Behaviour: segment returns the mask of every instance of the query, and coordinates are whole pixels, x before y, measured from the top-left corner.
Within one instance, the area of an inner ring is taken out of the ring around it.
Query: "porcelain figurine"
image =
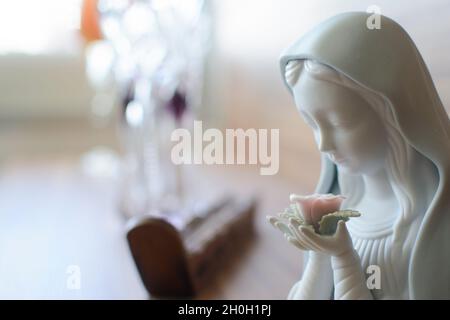
[[[400,25],[385,16],[380,16],[380,29],[369,29],[366,24],[369,14],[353,12],[335,16],[320,24],[293,44],[281,55],[280,65],[283,78],[302,117],[313,131],[318,147],[322,154],[322,167],[316,194],[344,195],[337,208],[356,210],[362,216],[338,223],[336,232],[332,235],[321,235],[302,225],[293,225],[292,219],[285,223],[278,217],[272,217],[271,222],[279,227],[289,241],[308,253],[309,257],[301,278],[292,288],[288,295],[288,299],[450,299],[450,131],[449,120],[424,61],[410,37]],[[367,281],[371,267],[379,268],[379,287],[369,288]],[[294,196],[290,199],[295,203],[302,199]]]

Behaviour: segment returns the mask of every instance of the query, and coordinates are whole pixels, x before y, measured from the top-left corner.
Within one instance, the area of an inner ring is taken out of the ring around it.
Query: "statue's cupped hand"
[[[330,194],[324,195],[315,194],[306,196],[291,195],[290,199],[293,203],[290,208],[278,216],[269,216],[268,219],[271,224],[283,233],[285,237],[289,242],[302,250],[316,252],[326,254],[333,256],[339,256],[354,249],[351,238],[344,221],[338,221],[336,231],[330,235],[323,235],[318,233],[319,227],[319,223],[324,216],[334,212],[338,211],[344,197]]]

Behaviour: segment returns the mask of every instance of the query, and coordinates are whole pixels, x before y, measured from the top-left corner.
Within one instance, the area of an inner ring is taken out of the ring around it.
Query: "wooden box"
[[[220,273],[222,267],[242,246],[245,241],[249,241],[253,232],[253,219],[256,205],[254,200],[246,201],[239,201],[235,199],[227,199],[210,208],[205,213],[194,218],[181,230],[176,229],[168,220],[154,217],[142,217],[129,222],[127,229],[127,238],[131,252],[145,287],[153,297],[168,298],[193,297],[203,289],[212,278]]]

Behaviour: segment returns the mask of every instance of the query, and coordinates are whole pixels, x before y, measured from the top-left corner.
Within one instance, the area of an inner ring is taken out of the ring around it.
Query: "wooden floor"
[[[0,298],[132,299],[148,299],[128,250],[124,232],[124,217],[117,211],[119,185],[117,179],[91,176],[82,170],[78,158],[48,158],[47,159],[4,162],[0,175]],[[243,197],[257,196],[259,200],[255,222],[256,235],[218,275],[216,279],[196,298],[219,299],[284,299],[301,272],[302,253],[287,243],[282,236],[267,223],[265,215],[277,213],[288,204],[288,195],[293,192],[306,193],[312,190],[316,177],[312,177],[300,186],[275,177],[260,176],[254,168],[241,169],[235,167],[227,169],[203,168],[194,175],[195,179],[190,185],[201,190],[214,189],[224,193],[233,193]],[[77,266],[81,275],[81,290],[72,290],[66,286],[70,276],[70,266]],[[196,194],[206,194],[202,191]]]

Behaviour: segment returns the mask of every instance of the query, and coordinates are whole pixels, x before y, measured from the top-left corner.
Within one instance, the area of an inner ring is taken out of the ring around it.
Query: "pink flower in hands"
[[[292,194],[290,197],[290,201],[298,204],[300,211],[306,224],[313,225],[316,230],[319,226],[319,222],[323,216],[334,212],[339,210],[341,204],[345,197],[341,195],[325,194],[315,194],[304,196]]]

